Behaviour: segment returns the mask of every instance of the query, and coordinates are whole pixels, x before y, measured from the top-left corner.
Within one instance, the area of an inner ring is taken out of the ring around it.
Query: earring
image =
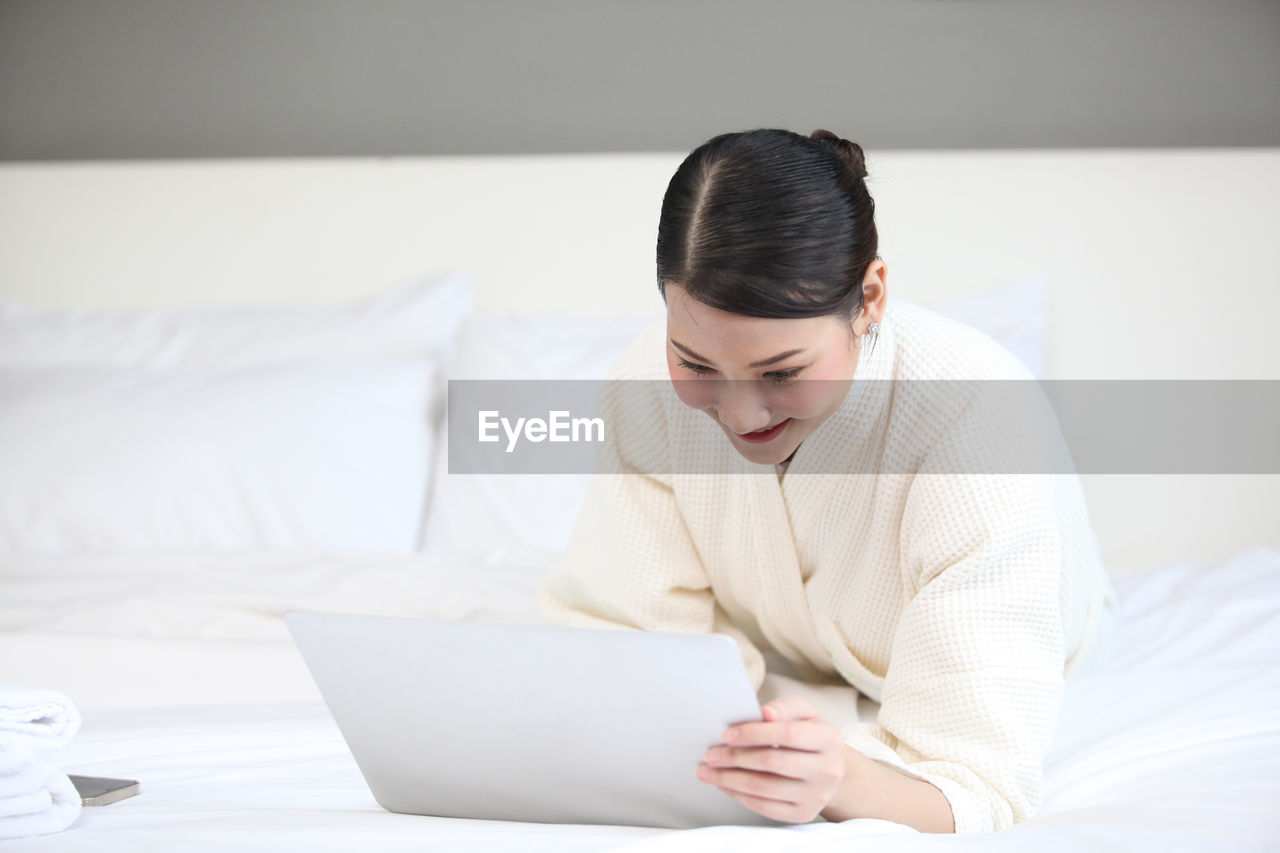
[[[880,328],[880,322],[873,322],[868,325],[867,333],[864,336],[864,338],[870,338],[870,348],[868,352],[869,357],[874,351],[875,345],[877,341]]]
[[[874,352],[876,352],[876,343],[879,338],[879,323],[871,323],[867,325],[867,333],[863,337],[863,343],[867,342],[867,338],[872,339],[872,345],[867,352],[868,357]]]

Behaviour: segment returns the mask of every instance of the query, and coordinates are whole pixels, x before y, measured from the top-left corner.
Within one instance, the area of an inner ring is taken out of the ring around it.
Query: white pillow
[[[154,368],[219,367],[337,357],[426,357],[440,364],[451,350],[453,334],[472,303],[469,273],[453,272],[408,282],[371,297],[333,306],[279,306],[141,310],[97,309],[42,309],[0,304],[0,366],[90,366],[123,365]]]
[[[586,494],[590,475],[502,476],[448,474],[447,430],[439,431],[423,546],[427,552],[492,557],[496,555],[512,556],[565,548]],[[478,313],[465,318],[458,332],[455,352],[446,371],[449,379],[513,379],[566,380],[603,379],[628,343],[656,317],[645,316],[606,320],[568,315],[533,315]]]
[[[162,371],[134,368],[0,368],[0,551],[110,551],[296,549],[414,551],[419,540],[431,446],[430,401],[436,369],[431,361],[363,359]]]
[[[0,393],[0,550],[37,549],[41,551],[277,548],[417,550],[430,474],[432,438],[444,396],[439,366],[471,301],[469,273],[453,272],[409,282],[377,295],[335,306],[279,306],[149,310],[41,309],[0,306],[0,369],[8,368]]]
[[[931,306],[932,310],[973,327],[983,332],[1017,356],[1030,370],[1036,378],[1043,378],[1048,324],[1050,290],[1046,278],[1034,277]]]

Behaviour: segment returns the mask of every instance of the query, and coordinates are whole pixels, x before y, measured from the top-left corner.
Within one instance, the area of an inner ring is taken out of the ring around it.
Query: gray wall
[[[1264,0],[881,0],[860,3],[829,0],[682,0],[476,0],[453,2],[358,0],[0,0],[0,160],[687,150],[714,133],[757,126],[826,127],[874,148],[990,148],[1128,146],[1280,146],[1280,1]]]

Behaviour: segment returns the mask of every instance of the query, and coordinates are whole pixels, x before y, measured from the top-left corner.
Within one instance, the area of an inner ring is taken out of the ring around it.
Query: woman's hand
[[[698,778],[717,787],[755,812],[776,820],[793,823],[807,823],[819,815],[832,799],[845,777],[846,748],[840,730],[824,718],[800,695],[775,700],[763,706],[764,721],[743,723],[731,727],[723,735],[723,743],[708,750],[697,770]]]

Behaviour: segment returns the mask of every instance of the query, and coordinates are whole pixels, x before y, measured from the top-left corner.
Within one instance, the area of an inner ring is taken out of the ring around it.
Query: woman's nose
[[[716,411],[718,419],[729,429],[740,434],[756,431],[769,426],[771,414],[753,381],[731,380],[725,382],[721,390]]]

